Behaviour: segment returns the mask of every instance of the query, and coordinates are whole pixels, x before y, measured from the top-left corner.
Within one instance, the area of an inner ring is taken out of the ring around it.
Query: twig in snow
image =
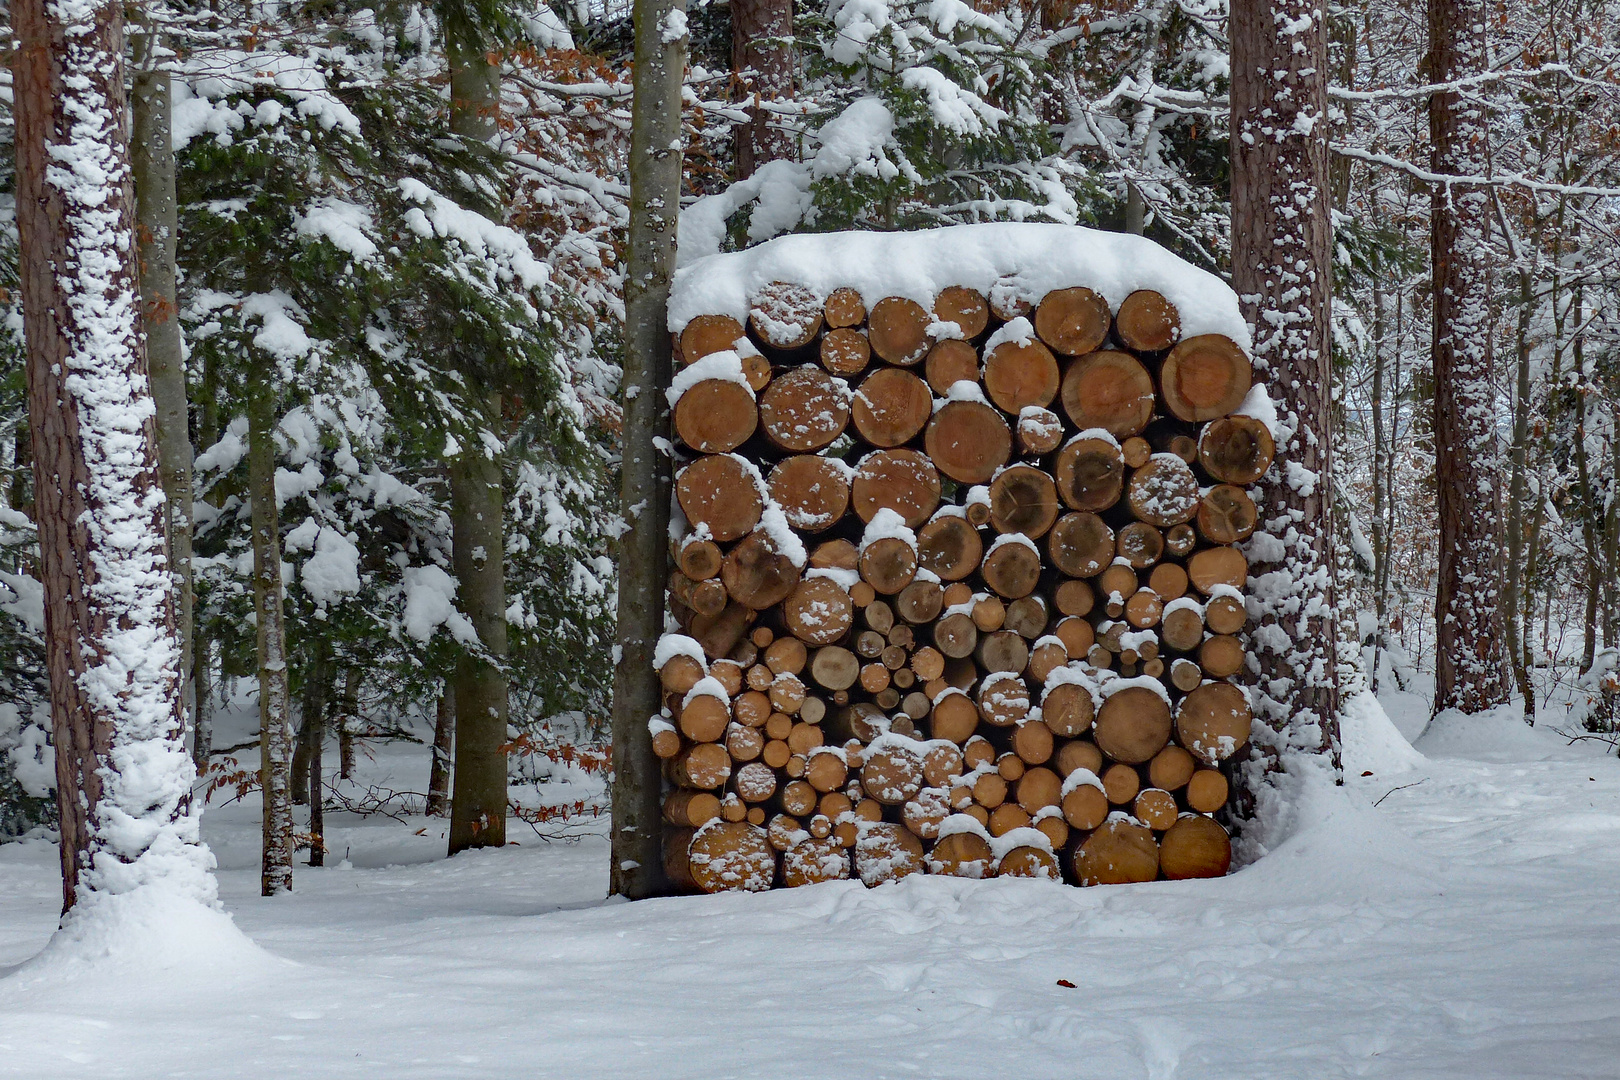
[[[1413,783],[1396,787],[1387,792],[1373,803],[1374,808],[1381,804],[1390,795],[1398,791],[1418,786],[1426,781],[1428,778],[1426,777]]]

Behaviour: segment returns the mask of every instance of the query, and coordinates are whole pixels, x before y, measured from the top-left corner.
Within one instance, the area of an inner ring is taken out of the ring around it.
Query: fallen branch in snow
[[[1387,792],[1373,803],[1374,809],[1392,794],[1399,791],[1418,786],[1425,782],[1428,778],[1426,777],[1413,783],[1396,787]]]

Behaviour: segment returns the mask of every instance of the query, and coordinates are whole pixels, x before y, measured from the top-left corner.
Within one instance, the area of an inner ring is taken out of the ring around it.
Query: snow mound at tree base
[[[1431,757],[1448,757],[1488,762],[1539,761],[1581,755],[1584,751],[1571,747],[1566,739],[1549,728],[1532,728],[1525,723],[1521,709],[1515,704],[1506,704],[1473,715],[1456,710],[1447,710],[1436,715],[1416,743],[1422,752]]]
[[[1340,719],[1343,768],[1346,777],[1358,777],[1369,774],[1377,776],[1393,775],[1416,768],[1425,763],[1425,758],[1400,733],[1376,697],[1369,692],[1362,692],[1347,699],[1341,708]]]
[[[197,975],[262,973],[290,965],[253,944],[219,905],[207,903],[189,891],[154,883],[117,895],[85,893],[40,954],[20,966],[15,977],[26,983],[59,983],[95,976],[134,976],[143,982],[189,981]]]

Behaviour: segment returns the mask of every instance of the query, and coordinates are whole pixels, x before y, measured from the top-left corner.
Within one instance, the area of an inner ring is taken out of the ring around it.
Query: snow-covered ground
[[[1428,759],[1407,772],[1353,778],[1347,790],[1307,789],[1296,835],[1271,856],[1223,880],[1081,890],[1044,883],[914,878],[872,891],[848,882],[769,894],[603,903],[607,856],[600,828],[572,843],[539,842],[442,860],[442,828],[422,820],[329,820],[338,866],[298,870],[295,896],[269,901],[258,898],[253,807],[211,810],[204,829],[220,858],[224,902],[264,954],[230,948],[213,963],[193,955],[165,970],[113,962],[100,971],[25,963],[50,937],[59,898],[54,849],[40,843],[0,846],[0,1077],[97,1077],[677,1078],[1230,1077],[1305,1080],[1342,1076],[1551,1078],[1620,1076],[1620,1001],[1612,994],[1620,943],[1620,762],[1508,719],[1429,729],[1417,743]],[[1424,709],[1419,698],[1386,701],[1398,727],[1416,736]],[[374,776],[419,771],[422,750],[373,761]]]

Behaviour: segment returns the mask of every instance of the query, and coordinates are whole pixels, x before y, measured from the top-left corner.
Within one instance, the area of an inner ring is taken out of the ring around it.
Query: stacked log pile
[[[1245,558],[1237,546],[1257,527],[1250,487],[1269,466],[1275,447],[1265,422],[1236,412],[1250,391],[1251,365],[1239,345],[1221,335],[1182,336],[1177,310],[1158,292],[1132,292],[1115,310],[1088,288],[1065,288],[1025,304],[1010,290],[944,289],[929,310],[910,298],[884,297],[871,305],[849,288],[824,296],[780,282],[760,291],[746,326],[723,314],[695,317],[678,333],[672,421],[684,456],[674,483],[685,532],[674,544],[670,612],[679,627],[657,650],[666,709],[650,723],[655,751],[666,762],[666,870],[678,885],[707,891],[791,886],[854,876],[872,885],[914,873],[1050,877],[1085,885],[1223,875],[1230,865],[1230,839],[1214,815],[1228,799],[1227,763],[1248,740],[1251,718],[1244,692],[1229,680],[1245,667]]]

